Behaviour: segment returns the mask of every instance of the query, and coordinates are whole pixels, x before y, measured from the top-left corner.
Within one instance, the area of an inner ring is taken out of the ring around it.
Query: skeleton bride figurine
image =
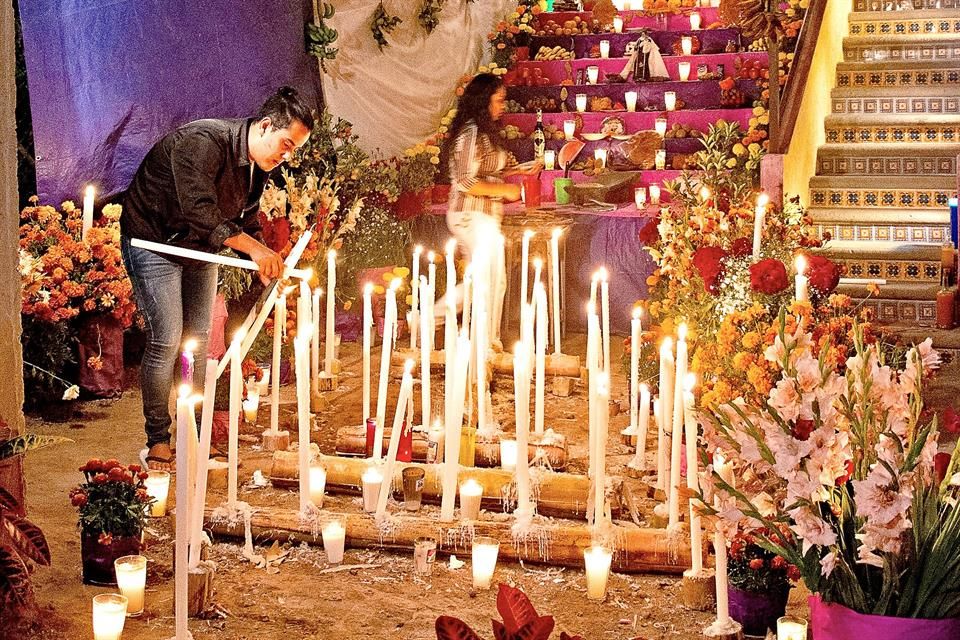
[[[668,73],[657,45],[647,32],[641,32],[639,39],[634,43],[628,45],[629,60],[619,76],[607,76],[608,80],[624,82],[632,75],[634,82],[641,82],[655,78],[669,78]],[[632,46],[632,53],[629,52]]]

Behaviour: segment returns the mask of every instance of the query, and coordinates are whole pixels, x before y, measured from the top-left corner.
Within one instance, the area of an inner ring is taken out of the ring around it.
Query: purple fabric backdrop
[[[305,54],[303,32],[310,4],[302,0],[208,0],[204,2],[139,0],[38,0],[20,3],[36,147],[38,192],[43,202],[58,203],[64,199],[80,200],[83,186],[92,181],[103,195],[123,190],[148,149],[157,139],[181,123],[204,117],[237,117],[251,115],[280,84],[296,86],[315,104],[320,91],[315,59]]]

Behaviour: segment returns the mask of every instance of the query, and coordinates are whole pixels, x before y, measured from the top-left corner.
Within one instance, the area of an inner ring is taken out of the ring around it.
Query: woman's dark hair
[[[313,114],[310,108],[301,98],[297,90],[288,86],[282,86],[265,102],[256,115],[256,119],[270,118],[273,129],[282,129],[288,127],[295,120],[301,121],[308,130],[312,130],[315,122]]]
[[[491,117],[489,108],[492,97],[503,85],[502,79],[494,74],[482,73],[474,77],[465,88],[463,93],[458,100],[457,111],[449,130],[449,134],[445,141],[441,162],[451,154],[457,137],[465,126],[472,121],[476,124],[479,133],[485,134],[493,146],[499,146],[497,142],[499,133],[495,123]]]

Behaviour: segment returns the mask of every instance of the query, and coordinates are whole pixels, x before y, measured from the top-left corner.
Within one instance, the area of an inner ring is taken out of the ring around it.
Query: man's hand
[[[258,265],[261,282],[266,286],[270,281],[279,278],[283,275],[285,267],[282,257],[276,252],[261,244],[257,243],[257,247],[251,247],[249,254],[250,258]]]

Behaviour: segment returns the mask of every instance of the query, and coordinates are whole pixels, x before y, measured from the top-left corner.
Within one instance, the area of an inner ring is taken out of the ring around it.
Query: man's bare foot
[[[149,470],[164,471],[175,471],[175,457],[168,443],[157,443],[150,448],[146,458]]]

